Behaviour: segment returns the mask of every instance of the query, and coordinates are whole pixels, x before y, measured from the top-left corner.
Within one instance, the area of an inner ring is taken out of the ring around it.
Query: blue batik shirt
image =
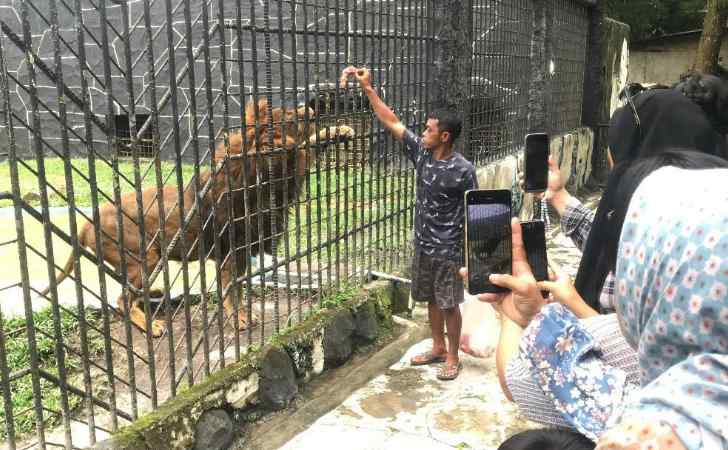
[[[406,147],[405,152],[408,158],[413,161],[417,174],[414,231],[414,242],[416,247],[429,256],[461,262],[462,256],[462,244],[464,225],[464,194],[466,190],[477,189],[477,180],[474,166],[460,154],[456,152],[447,160],[434,160],[432,154],[424,148],[421,138],[407,129],[403,139]]]

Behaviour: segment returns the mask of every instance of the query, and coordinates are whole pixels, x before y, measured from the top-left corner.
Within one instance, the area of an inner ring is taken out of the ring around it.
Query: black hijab
[[[728,160],[728,147],[724,136],[718,132],[701,106],[678,91],[670,89],[656,89],[637,94],[632,100],[633,107],[629,104],[616,110],[611,119],[608,137],[610,151],[615,165],[611,173],[597,210],[592,228],[586,243],[574,286],[585,301],[594,309],[600,310],[599,299],[607,274],[614,269],[610,263],[610,248],[614,247],[612,240],[618,240],[622,222],[613,212],[623,209],[624,196],[618,194],[621,185],[630,184],[628,169],[634,161],[658,155],[670,149],[679,148],[689,149]]]

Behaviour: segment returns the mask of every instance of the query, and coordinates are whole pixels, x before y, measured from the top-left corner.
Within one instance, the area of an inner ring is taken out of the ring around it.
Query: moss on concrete
[[[99,448],[128,449],[178,449],[191,448],[194,443],[194,433],[196,422],[204,411],[225,406],[225,392],[235,383],[245,379],[259,369],[261,355],[270,348],[286,349],[290,347],[301,349],[322,333],[325,326],[332,321],[339,311],[347,309],[352,311],[364,303],[372,301],[377,312],[377,318],[383,336],[388,335],[392,328],[391,297],[392,291],[389,281],[379,280],[368,284],[361,289],[350,291],[347,298],[338,298],[335,306],[315,310],[301,322],[284,330],[272,337],[267,345],[261,349],[251,349],[240,361],[214,373],[200,383],[182,391],[174,398],[164,403],[156,410],[141,417],[131,424],[117,432],[110,441],[100,444]]]

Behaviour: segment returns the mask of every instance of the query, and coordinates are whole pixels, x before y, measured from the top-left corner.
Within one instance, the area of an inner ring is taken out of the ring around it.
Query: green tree
[[[726,34],[726,22],[728,19],[728,0],[707,0],[703,29],[695,61],[692,69],[702,73],[719,74],[719,69],[718,58],[723,41]]]

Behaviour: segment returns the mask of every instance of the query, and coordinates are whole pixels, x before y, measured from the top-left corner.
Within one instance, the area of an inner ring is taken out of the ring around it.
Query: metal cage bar
[[[369,66],[375,88],[411,131],[421,132],[437,97],[437,71],[433,62],[438,44],[434,3],[430,0],[125,0],[24,0],[7,7],[17,7],[18,18],[0,15],[0,87],[3,105],[0,126],[6,140],[11,191],[0,195],[0,206],[11,206],[16,235],[0,237],[0,253],[19,259],[21,270],[0,278],[0,299],[16,298],[21,315],[11,316],[0,302],[0,381],[3,411],[0,437],[12,449],[32,446],[76,448],[90,445],[243,356],[246,346],[259,345],[369,279],[369,273],[406,270],[411,252],[415,183],[413,165],[374,117],[366,98],[353,82],[340,87],[338,78],[345,65]],[[463,81],[469,88],[464,153],[479,166],[519,150],[528,125],[531,38],[534,26],[532,0],[472,0],[472,69]],[[579,127],[589,8],[576,0],[553,0],[554,70],[548,124],[554,132]],[[8,354],[21,345],[25,352],[22,368]],[[13,386],[25,385],[30,397],[21,400]],[[352,140],[339,139],[346,126],[356,133]],[[73,422],[84,422],[84,433],[71,433]],[[64,270],[72,281],[55,281]]]

